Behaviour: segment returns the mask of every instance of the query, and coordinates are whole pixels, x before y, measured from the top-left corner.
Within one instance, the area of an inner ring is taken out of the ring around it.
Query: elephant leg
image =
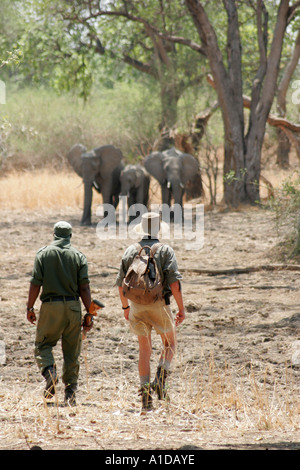
[[[174,206],[173,217],[172,219],[174,223],[181,223],[183,219],[183,207],[182,205],[184,190],[180,185],[174,185],[173,191],[174,201]]]
[[[91,181],[85,181],[84,184],[84,209],[81,222],[81,225],[91,225],[91,211],[92,199],[93,193],[92,195],[93,187],[93,182]]]

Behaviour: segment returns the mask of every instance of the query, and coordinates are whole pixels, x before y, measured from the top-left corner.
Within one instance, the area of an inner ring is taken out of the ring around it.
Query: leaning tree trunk
[[[300,54],[300,29],[296,38],[295,45],[290,61],[287,65],[280,83],[278,88],[277,105],[277,109],[280,117],[286,117],[286,97],[289,85],[292,77],[297,66],[299,62]],[[286,133],[282,131],[279,127],[277,130],[278,145],[277,150],[277,163],[279,167],[284,168],[289,168],[289,155],[291,147],[291,142]]]

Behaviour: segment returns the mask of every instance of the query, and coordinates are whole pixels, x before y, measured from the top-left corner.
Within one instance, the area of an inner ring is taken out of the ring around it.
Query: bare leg
[[[163,350],[159,362],[155,378],[151,385],[152,389],[156,391],[159,400],[164,399],[169,400],[167,392],[167,387],[166,383],[168,375],[170,371],[170,367],[176,348],[176,336],[175,329],[169,332],[161,335],[163,346]]]
[[[161,337],[163,345],[163,350],[160,358],[159,365],[163,367],[167,370],[171,369],[170,368],[170,365],[175,353],[176,349],[176,334],[175,329],[167,333],[161,335]]]
[[[152,350],[151,339],[151,335],[147,336],[138,336],[139,346],[139,362],[138,366],[140,382],[141,387],[139,393],[142,398],[142,409],[148,411],[152,409],[152,399],[150,385],[150,361]]]
[[[151,336],[138,336],[139,346],[139,362],[138,366],[139,374],[140,377],[150,377],[150,361],[152,350]]]

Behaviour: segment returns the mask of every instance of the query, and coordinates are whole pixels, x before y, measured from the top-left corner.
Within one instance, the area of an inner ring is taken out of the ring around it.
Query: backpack
[[[123,295],[130,300],[142,305],[150,304],[163,299],[163,287],[161,277],[154,257],[155,251],[163,244],[157,243],[151,247],[147,246],[141,247],[141,245],[137,244],[138,253],[133,260],[122,283]],[[149,247],[149,254],[145,253],[144,255],[141,254],[144,249]]]

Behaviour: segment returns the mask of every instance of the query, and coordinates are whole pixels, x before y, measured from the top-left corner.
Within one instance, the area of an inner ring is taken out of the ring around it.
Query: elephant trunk
[[[171,180],[168,181],[167,186],[171,191],[174,198],[174,203],[182,205],[182,201],[184,190],[184,185],[178,178]]]
[[[91,225],[91,210],[93,191],[93,181],[91,180],[84,180],[84,208],[81,223],[81,225]]]

